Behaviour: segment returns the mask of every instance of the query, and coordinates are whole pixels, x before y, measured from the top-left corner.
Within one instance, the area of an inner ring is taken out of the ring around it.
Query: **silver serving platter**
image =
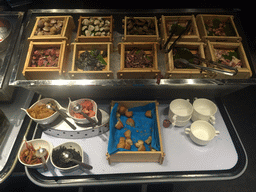
[[[94,127],[92,127],[91,123],[85,124],[77,124],[72,118],[68,117],[66,119],[70,121],[73,125],[75,125],[77,129],[75,130],[71,129],[68,125],[69,124],[65,123],[59,116],[53,123],[45,125],[39,124],[37,124],[37,127],[42,128],[45,134],[47,134],[55,137],[71,139],[79,139],[92,137],[100,135],[108,131],[109,129],[108,122],[109,124],[109,114],[105,111],[101,109],[99,109],[97,115],[98,120],[101,124]]]

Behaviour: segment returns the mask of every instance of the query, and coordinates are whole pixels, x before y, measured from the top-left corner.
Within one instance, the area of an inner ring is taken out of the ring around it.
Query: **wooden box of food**
[[[113,40],[113,16],[111,15],[112,16],[96,17],[86,17],[80,16],[78,23],[77,35],[75,41],[78,42],[112,42]]]
[[[158,68],[158,62],[157,55],[158,43],[152,42],[125,42],[119,44],[119,53],[121,54],[120,63],[120,69],[117,73],[118,78],[123,79],[150,79],[155,78],[161,73],[159,69]],[[138,60],[132,61],[131,58],[137,54],[141,54],[143,56],[137,56]],[[137,61],[139,60],[140,62]]]
[[[35,79],[43,79],[47,80],[56,79],[62,78],[63,73],[67,72],[66,71],[66,59],[65,59],[67,56],[66,41],[58,42],[37,42],[31,41],[29,45],[28,51],[24,66],[22,73],[25,78],[28,79],[34,80]]]
[[[240,42],[242,39],[239,35],[234,22],[233,19],[234,16],[230,15],[216,15],[200,14],[196,16],[196,19],[200,35],[202,40],[206,42],[208,40],[212,42]]]
[[[160,40],[158,28],[157,19],[156,17],[129,17],[125,16],[125,18],[123,21],[124,25],[123,26],[124,30],[124,34],[123,41],[132,42],[157,42]]]
[[[113,73],[110,69],[110,55],[112,47],[112,43],[108,42],[96,43],[90,42],[92,43],[86,43],[80,42],[78,43],[72,43],[73,49],[72,67],[70,71],[68,73],[72,79],[109,79],[113,78]],[[89,63],[92,65],[88,65],[88,61],[90,62],[92,59],[94,63]],[[98,55],[97,56],[94,54],[97,49]],[[96,63],[98,60],[101,64]],[[87,59],[89,58],[91,59],[90,61]],[[105,61],[100,61],[103,59]],[[82,53],[82,58],[81,56]]]
[[[177,25],[177,32],[178,34],[174,34],[174,35],[171,40],[172,41],[173,41],[178,38],[178,37],[179,33],[185,29],[188,21],[190,20],[193,22],[191,22],[189,30],[185,33],[179,41],[180,42],[197,42],[201,40],[196,22],[195,17],[194,15],[188,16],[163,16],[162,14],[161,21],[161,28],[160,26],[161,31],[162,43],[164,44],[167,40],[171,33],[172,25],[173,27],[176,23]]]
[[[164,159],[165,153],[164,155],[163,149],[161,133],[161,129],[159,120],[158,107],[159,103],[155,100],[156,101],[112,101],[111,104],[111,108],[112,110],[116,102],[117,104],[118,102],[118,107],[123,106],[128,109],[128,110],[134,107],[138,107],[145,106],[149,104],[155,104],[155,113],[156,125],[155,130],[151,130],[152,132],[155,131],[159,138],[159,151],[152,149],[151,144],[149,144],[151,149],[152,150],[146,151],[137,151],[139,150],[133,151],[126,150],[124,151],[119,151],[115,153],[110,155],[109,153],[106,154],[109,164],[113,163],[114,162],[157,162],[161,164],[162,164]],[[140,132],[139,131],[135,131],[130,134],[131,138],[129,139],[134,140],[133,135],[133,133],[140,134]],[[110,129],[117,129],[114,127],[110,127]],[[135,127],[131,129],[137,129],[135,125]],[[143,130],[141,134],[145,134]],[[147,109],[144,108],[146,113]],[[132,145],[135,145],[134,141]],[[118,118],[117,116],[117,122],[118,120],[119,116]],[[124,131],[126,131],[124,126]],[[146,141],[144,143],[146,146]],[[113,111],[110,113],[114,113]],[[134,118],[136,117],[131,117]],[[153,139],[153,134],[152,137]]]
[[[75,25],[72,16],[45,16],[41,17],[36,17],[36,21],[34,27],[30,36],[28,39],[29,40],[44,42],[60,42],[66,39],[67,43],[70,43],[72,34],[73,29],[74,31]]]
[[[207,58],[216,62],[220,62],[221,59],[223,64],[228,64],[234,67],[237,66],[238,72],[235,76],[229,76],[216,73],[217,74],[211,74],[212,78],[223,79],[246,79],[251,77],[252,76],[252,72],[245,52],[243,46],[241,42],[237,43],[216,42],[209,42],[209,40],[205,49],[206,54]],[[228,71],[230,70],[226,69],[224,69]],[[224,57],[222,56],[225,55]]]
[[[174,59],[175,53],[174,54],[172,49],[167,55],[166,53],[166,71],[167,71],[165,75],[166,78],[179,78],[183,79],[198,78],[205,78],[206,73],[205,72],[198,69],[192,67],[190,68],[182,68],[176,67],[174,63]],[[189,49],[189,51],[193,54],[199,54],[197,55],[205,59],[204,44],[205,43],[199,42],[177,42],[176,46],[174,47],[180,48],[184,48]],[[207,66],[203,63],[201,63],[202,66]]]

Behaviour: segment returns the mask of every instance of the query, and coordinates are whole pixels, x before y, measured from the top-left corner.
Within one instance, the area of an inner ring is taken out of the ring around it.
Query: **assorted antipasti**
[[[242,63],[236,50],[217,49],[214,49],[214,53],[217,60],[219,62],[223,64],[237,68],[241,68],[242,67]]]
[[[59,48],[54,47],[52,48],[42,49],[38,49],[34,50],[32,57],[32,58],[31,62],[29,66],[32,67],[56,67],[58,66],[58,62],[59,58],[60,50]]]

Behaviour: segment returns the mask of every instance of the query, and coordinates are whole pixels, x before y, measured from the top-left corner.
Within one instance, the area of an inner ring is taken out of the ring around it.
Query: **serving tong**
[[[235,76],[238,72],[237,68],[236,68],[209,60],[205,59],[191,53],[188,49],[184,48],[177,48],[176,46],[176,49],[183,49],[183,52],[187,52],[185,53],[187,54],[185,58],[182,57],[181,59],[175,59],[175,61],[173,62],[183,64],[189,66],[203,70],[209,71],[222,74],[224,75]],[[169,53],[172,49],[173,50],[178,40],[180,40],[181,36],[185,34],[186,31],[190,28],[191,20],[189,20],[185,28],[175,40],[169,48],[167,50],[167,46],[171,40],[172,36],[174,35],[177,30],[177,26],[172,30],[170,35],[164,45],[162,49],[163,49],[165,53]],[[206,67],[191,63],[187,60],[195,58],[202,62],[203,62],[209,65],[210,66],[214,65],[221,68],[232,70],[231,71],[223,70],[210,67]],[[177,23],[178,22],[174,23],[177,24]]]

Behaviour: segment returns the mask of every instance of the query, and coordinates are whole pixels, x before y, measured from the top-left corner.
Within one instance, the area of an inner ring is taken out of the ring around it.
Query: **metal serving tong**
[[[175,38],[175,40],[171,46],[167,49],[166,48],[169,43],[171,40],[172,36],[176,33],[177,29],[177,24],[176,26],[171,32],[170,36],[169,37],[163,47],[163,49],[165,53],[169,53],[174,47],[176,43],[181,37],[190,27],[190,25],[192,21],[190,20],[189,20],[185,28],[180,34],[176,40]],[[174,23],[176,24],[179,22]]]
[[[226,65],[209,60],[207,60],[191,53],[188,49],[184,48],[175,48],[177,49],[179,53],[180,59],[175,59],[175,61],[174,62],[182,65],[183,64],[196,68],[198,68],[204,70],[210,71],[222,74],[232,76],[236,75],[238,72],[237,68],[236,68]],[[200,61],[210,65],[214,65],[219,67],[231,70],[233,71],[225,71],[225,70],[208,67],[206,67],[195,64],[190,63],[188,60],[193,59],[195,59],[194,58],[199,60]]]

